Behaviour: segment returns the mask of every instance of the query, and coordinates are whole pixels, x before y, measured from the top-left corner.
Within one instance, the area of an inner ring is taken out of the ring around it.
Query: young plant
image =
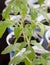
[[[49,61],[48,59],[46,63],[46,57],[49,57],[47,56],[49,55],[46,56],[46,53],[44,56],[43,54],[38,58],[36,58],[36,54],[34,50],[31,45],[31,44],[36,46],[40,48],[44,51],[45,51],[42,46],[38,43],[37,44],[36,40],[31,40],[31,38],[33,34],[34,33],[36,28],[40,28],[41,29],[40,34],[41,32],[41,36],[44,32],[45,26],[41,23],[36,20],[37,17],[40,12],[41,15],[42,13],[44,17],[45,16],[47,21],[48,21],[48,17],[46,16],[46,12],[44,12],[41,8],[42,3],[43,5],[44,0],[39,0],[40,10],[38,9],[36,9],[30,6],[29,5],[27,2],[27,0],[22,1],[24,0],[10,0],[10,1],[7,6],[3,12],[3,14],[2,14],[4,19],[6,20],[0,22],[0,32],[1,30],[0,34],[0,38],[1,38],[7,27],[14,26],[12,25],[16,26],[14,28],[14,34],[16,38],[14,44],[10,44],[10,46],[6,47],[2,53],[3,54],[10,53],[13,49],[14,51],[15,52],[13,57],[11,61],[10,59],[9,65],[14,64],[19,64],[20,62],[24,62],[25,64],[26,65],[41,65],[39,64],[46,65],[50,65]],[[10,13],[14,13],[12,14],[17,15],[18,13],[19,11],[21,16],[22,17],[20,21],[20,23],[19,21],[16,25],[13,20],[10,20]],[[27,11],[28,13],[28,9],[29,7],[31,11],[30,12],[30,17],[31,19],[29,24],[24,25],[24,21],[27,15],[28,15]],[[24,42],[18,43],[17,41],[18,39],[21,35],[22,33],[24,40]],[[21,51],[24,47],[25,49],[26,50],[22,53]],[[27,48],[26,46],[27,44]]]

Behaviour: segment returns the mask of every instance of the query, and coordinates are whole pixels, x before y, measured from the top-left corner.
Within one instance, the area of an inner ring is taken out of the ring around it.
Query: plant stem
[[[15,39],[14,44],[16,44],[17,40],[18,39]]]
[[[30,47],[29,41],[27,37],[24,32],[25,31],[22,31],[22,32],[24,36],[24,41],[26,39],[28,46]],[[23,25],[23,24],[25,16],[24,18],[23,16],[21,23],[21,26],[23,30]]]
[[[31,64],[32,64],[32,60],[31,62],[30,60],[26,55],[25,57],[30,63]]]

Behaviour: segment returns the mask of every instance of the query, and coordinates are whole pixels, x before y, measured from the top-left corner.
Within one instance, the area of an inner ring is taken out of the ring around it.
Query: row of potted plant
[[[12,32],[7,36],[6,40],[8,44],[8,47],[5,48],[3,52],[2,50],[2,54],[10,53],[10,59],[11,57],[9,64],[9,65],[14,64],[19,64],[23,65],[21,64],[26,65],[41,65],[39,64],[46,65],[50,65],[50,52],[47,50],[45,49],[48,48],[50,45],[50,40],[49,42],[50,38],[48,40],[49,35],[50,36],[49,32],[50,32],[49,28],[50,30],[50,21],[49,23],[50,19],[50,14],[45,10],[48,8],[44,9],[43,5],[44,7],[44,3],[46,8],[45,0],[38,0],[38,5],[38,7],[37,8],[33,6],[35,3],[36,4],[37,2],[37,0],[35,0],[36,2],[33,3],[32,1],[30,5],[30,3],[27,3],[29,2],[34,0],[31,0],[27,2],[27,1],[28,0],[23,1],[24,0],[13,0],[15,1],[11,0],[10,0],[7,5],[7,6],[4,10],[2,16],[3,14],[3,18],[6,20],[0,22],[0,32],[1,30],[0,34],[0,38],[2,37],[3,33],[6,29],[8,26],[8,28],[11,27],[13,27],[9,30],[10,33],[10,30],[14,32]],[[47,47],[46,48],[42,45],[45,44],[46,46],[46,43],[44,43],[45,40],[46,38],[47,42]],[[37,39],[39,40],[37,43]],[[46,33],[43,32],[47,31],[46,32]],[[20,63],[21,61],[22,63],[22,64]],[[43,38],[45,37],[45,39]],[[45,33],[45,36],[44,35]]]

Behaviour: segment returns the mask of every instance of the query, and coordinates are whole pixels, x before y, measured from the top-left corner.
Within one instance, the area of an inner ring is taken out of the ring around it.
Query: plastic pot
[[[34,48],[35,53],[41,54],[45,53],[49,53],[48,52],[46,49],[44,53],[44,50],[41,49],[36,46],[32,46],[33,50]],[[12,32],[9,34],[8,35],[6,39],[8,45],[10,45],[9,39],[13,36],[11,35],[14,35],[14,32]],[[20,56],[25,52],[26,48],[23,48],[16,56],[20,55]],[[10,61],[14,55],[14,51],[12,50],[10,54]],[[41,46],[43,42],[43,38],[40,43]],[[37,57],[38,57],[38,56],[37,55]],[[15,63],[15,65],[16,65],[16,64]]]
[[[47,42],[50,43],[50,28],[46,33],[45,37],[46,37]]]
[[[21,18],[21,16],[19,15],[14,16],[16,15],[10,15],[10,20],[14,20],[14,22],[15,24],[19,22]],[[14,27],[12,26],[8,28],[8,31],[9,33],[14,31]]]
[[[35,53],[44,53],[42,49],[41,49],[36,46],[32,46],[33,50],[34,48]],[[8,45],[10,45],[9,39],[13,36],[11,35],[14,35],[14,32],[12,32],[7,36],[6,40]],[[42,39],[40,43],[42,46],[43,39]],[[46,50],[45,52],[47,52]],[[24,49],[25,49],[25,48],[24,47]]]
[[[43,21],[47,19],[42,15],[41,15],[37,17],[37,21],[42,22],[40,23],[45,23]],[[50,26],[45,24],[44,24],[46,28],[46,30],[50,29]],[[50,20],[50,13],[47,14],[47,15]]]

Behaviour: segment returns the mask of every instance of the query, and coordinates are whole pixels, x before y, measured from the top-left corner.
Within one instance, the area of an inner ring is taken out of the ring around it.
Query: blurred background
[[[9,59],[9,54],[3,55],[1,55],[2,50],[7,46],[6,39],[7,34],[8,36],[7,28],[4,34],[0,40],[0,65],[8,65]],[[0,22],[2,19],[2,12],[5,7],[5,3],[4,5],[5,1],[6,0],[0,0]]]

